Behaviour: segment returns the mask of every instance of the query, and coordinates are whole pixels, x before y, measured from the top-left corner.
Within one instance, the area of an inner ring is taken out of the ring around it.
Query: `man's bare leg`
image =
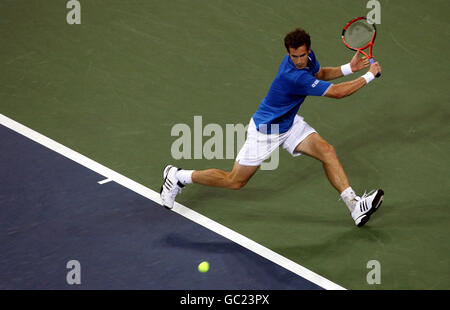
[[[370,218],[373,213],[378,209],[382,202],[384,193],[381,189],[376,190],[371,194],[361,196],[363,197],[358,197],[350,186],[348,179],[342,166],[337,157],[334,147],[330,145],[317,133],[312,133],[296,147],[295,151],[300,152],[313,157],[321,161],[328,179],[335,189],[337,190],[347,206],[357,226],[362,227]]]
[[[308,155],[321,161],[327,177],[332,186],[341,194],[345,190],[350,187],[348,179],[335,151],[334,147],[332,146],[317,133],[312,133],[296,147],[295,151]]]
[[[216,187],[220,187],[232,189],[238,189],[242,188],[255,173],[259,168],[259,166],[245,166],[241,165],[237,162],[235,162],[232,171],[230,172],[218,169],[211,169],[194,171],[192,174],[192,179],[193,183]]]
[[[336,189],[347,206],[350,212],[353,212],[356,204],[356,194],[349,184],[347,176],[337,156],[335,149],[324,139],[317,133],[312,133],[296,147],[295,151],[308,155],[321,161],[327,177],[332,186]]]

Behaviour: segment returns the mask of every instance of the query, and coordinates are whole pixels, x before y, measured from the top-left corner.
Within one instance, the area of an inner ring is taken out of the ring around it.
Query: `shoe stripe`
[[[171,185],[173,185],[173,183],[169,180],[171,179],[167,179],[166,182],[167,182]]]
[[[364,212],[368,210],[369,208],[369,206],[368,206],[366,201],[365,200],[361,202],[360,207],[361,212]]]
[[[182,188],[186,185],[183,184],[179,181],[178,180],[177,185],[181,188]]]

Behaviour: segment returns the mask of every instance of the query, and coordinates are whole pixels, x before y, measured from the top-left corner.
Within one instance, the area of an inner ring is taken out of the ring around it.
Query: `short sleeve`
[[[323,96],[326,92],[333,84],[327,81],[320,80],[315,78],[315,77],[308,73],[303,73],[305,74],[300,74],[297,78],[295,82],[295,93],[302,95],[319,96]]]

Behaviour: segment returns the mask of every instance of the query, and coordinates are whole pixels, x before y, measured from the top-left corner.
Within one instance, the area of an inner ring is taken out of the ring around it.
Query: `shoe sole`
[[[163,173],[163,177],[164,181],[165,181],[168,175],[168,170],[169,172],[170,168],[175,167],[172,165],[167,165],[164,169]]]
[[[165,184],[168,174],[169,170],[175,166],[169,165],[167,165],[164,170],[163,173],[163,177],[164,179],[163,184],[161,187],[160,191],[160,195],[161,195],[163,190],[163,186]],[[167,209],[170,210],[174,207],[170,207],[166,205],[163,202],[163,206]]]
[[[357,224],[357,227],[361,227],[365,225],[370,219],[371,215],[375,213],[381,205],[383,200],[384,192],[382,189],[378,190],[377,194],[374,199],[373,202],[375,202],[375,207],[371,208],[368,213],[366,213],[364,217],[361,220],[359,224]]]

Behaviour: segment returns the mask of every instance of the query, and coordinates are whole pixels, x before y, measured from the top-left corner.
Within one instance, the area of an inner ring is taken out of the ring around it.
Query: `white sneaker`
[[[351,214],[353,219],[354,219],[355,223],[358,227],[362,227],[369,220],[371,215],[379,208],[382,203],[384,192],[380,189],[369,192],[368,194],[364,193],[363,197],[356,197],[357,202],[356,202],[354,210]]]
[[[178,179],[176,176],[177,171],[181,169],[171,165],[165,167],[163,174],[164,182],[161,187],[160,194],[163,206],[169,209],[172,209],[174,204],[176,195],[181,193],[182,189],[184,186]]]

